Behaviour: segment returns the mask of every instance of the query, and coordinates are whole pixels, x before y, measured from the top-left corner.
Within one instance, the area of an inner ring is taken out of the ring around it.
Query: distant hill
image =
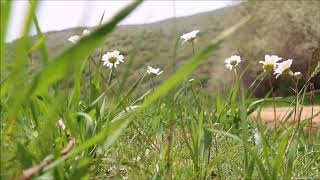
[[[304,76],[306,76],[311,63],[315,64],[319,57],[315,57],[311,62],[312,54],[316,49],[320,47],[320,28],[317,22],[320,22],[320,1],[282,2],[266,2],[250,2],[224,8],[209,12],[201,13],[195,15],[170,19],[150,24],[130,25],[119,26],[106,40],[103,46],[93,52],[92,57],[98,61],[101,48],[105,51],[120,50],[126,57],[134,48],[134,46],[138,46],[138,52],[134,59],[129,79],[131,81],[135,80],[146,71],[147,65],[159,67],[165,71],[160,78],[164,79],[173,72],[175,68],[179,68],[183,62],[192,56],[192,48],[187,45],[181,45],[181,41],[178,41],[176,55],[174,55],[174,47],[178,38],[183,34],[196,29],[200,30],[196,45],[196,51],[203,48],[215,37],[226,28],[237,22],[242,17],[247,14],[253,14],[253,20],[246,26],[225,41],[217,51],[213,53],[205,63],[193,73],[193,77],[199,78],[209,92],[222,87],[232,78],[232,73],[228,72],[224,67],[224,59],[233,54],[238,54],[244,58],[243,69],[248,63],[251,66],[245,75],[245,84],[249,85],[261,70],[256,63],[264,58],[264,54],[276,54],[284,58],[291,58],[296,60],[294,70],[304,72]],[[66,40],[71,36],[80,33],[84,29],[89,27],[79,27],[60,31],[47,32],[48,36],[46,41],[49,51],[49,56],[52,57],[60,53],[65,48],[72,44]],[[17,40],[7,45],[6,60],[10,63],[10,58],[14,52],[13,47]],[[32,55],[33,63],[33,69],[37,69],[40,65],[40,56],[37,52]],[[268,88],[267,83],[263,82],[256,95],[261,96],[267,92]],[[287,91],[275,79],[274,83],[279,94],[286,94]],[[314,80],[317,88],[320,88],[320,78]],[[37,40],[34,35],[32,42]],[[106,67],[105,72],[110,72]],[[121,66],[119,70],[121,74]]]

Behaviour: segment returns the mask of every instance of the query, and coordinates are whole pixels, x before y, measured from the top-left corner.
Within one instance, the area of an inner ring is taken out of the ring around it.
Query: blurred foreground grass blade
[[[117,24],[129,14],[143,1],[137,0],[129,5],[113,17],[110,22],[100,26],[93,32],[89,35],[83,38],[76,44],[70,48],[66,50],[52,60],[37,73],[34,78],[30,85],[28,86],[26,91],[20,90],[17,94],[21,93],[21,97],[16,102],[12,102],[14,107],[22,103],[29,97],[33,94],[37,93],[40,91],[46,91],[49,85],[58,80],[70,74],[79,68],[84,58],[88,56],[96,47],[103,43],[106,36],[115,28]]]
[[[247,16],[242,19],[235,25],[222,32],[219,36],[212,41],[212,43],[189,60],[174,74],[167,80],[158,87],[144,102],[140,107],[134,110],[130,111],[117,119],[113,120],[111,124],[108,124],[108,128],[106,128],[96,135],[82,144],[75,148],[68,154],[58,159],[44,169],[45,172],[54,168],[67,159],[106,139],[107,137],[107,141],[103,144],[108,145],[103,148],[107,148],[118,138],[128,125],[130,121],[129,116],[140,111],[144,108],[148,106],[158,98],[166,93],[176,84],[192,72],[192,70],[198,66],[204,59],[208,57],[209,53],[216,49],[221,42],[227,37],[234,33],[238,29],[250,20],[251,16]],[[224,132],[220,132],[213,130],[209,130],[209,131],[221,133],[233,138],[241,142],[243,141],[237,137]]]
[[[36,16],[36,13],[34,13],[33,16],[33,21],[35,25],[37,33],[38,39],[43,39],[40,44],[40,52],[44,63],[47,64],[48,62],[48,53],[46,44],[46,40],[45,42],[47,36],[42,33]]]
[[[37,41],[30,47],[32,48],[29,48],[28,53],[29,54],[33,52],[35,50],[41,46],[43,46],[43,44],[45,41],[47,37],[47,35],[42,35],[44,36],[39,37]]]
[[[78,112],[79,108],[79,104],[81,95],[81,77],[82,73],[85,69],[85,67],[87,63],[89,58],[87,56],[82,62],[82,64],[80,68],[76,70],[76,72],[74,74],[74,85],[71,96],[70,96],[68,108],[72,103],[73,107],[77,109]]]
[[[1,70],[0,68],[1,75],[3,71],[4,72],[2,68],[6,66],[3,65],[5,64],[4,60],[5,56],[5,39],[6,41],[7,28],[9,17],[10,12],[11,8],[12,2],[11,0],[3,0],[5,1],[1,1],[1,23],[1,34],[0,39],[1,57],[0,55],[1,63]],[[2,75],[0,76],[1,80],[2,80]]]
[[[99,63],[96,63],[95,68],[93,72],[93,76],[91,76],[91,60],[95,61],[95,59],[91,59],[90,55],[89,58],[90,58],[88,63],[89,75],[89,86],[90,90],[89,97],[89,101],[96,99],[99,93],[100,85],[101,71],[102,65],[100,59],[102,58],[103,52],[103,48],[102,46],[100,56]],[[99,25],[100,27],[102,23],[104,18],[105,12],[105,10],[104,10],[100,18],[98,26]]]
[[[4,82],[1,83],[0,92],[1,90],[1,97],[7,94],[7,92],[11,94],[12,100],[11,98],[10,103],[8,110],[9,118],[13,118],[16,114],[17,108],[24,98],[24,92],[26,81],[25,81],[27,74],[27,59],[29,38],[28,37],[31,28],[32,20],[32,14],[36,11],[39,1],[30,1],[28,5],[27,10],[25,16],[23,27],[21,33],[22,38],[18,42],[15,47],[15,52],[12,61],[12,68],[9,75]]]

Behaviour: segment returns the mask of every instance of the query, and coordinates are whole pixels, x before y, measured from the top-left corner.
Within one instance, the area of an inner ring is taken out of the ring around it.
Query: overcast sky
[[[130,0],[109,1],[111,0],[100,1],[70,0],[71,1],[63,0],[41,0],[37,11],[37,15],[40,27],[43,32],[55,30],[60,30],[73,27],[82,26],[92,26],[97,25],[104,10],[106,11],[104,21],[108,20],[118,11],[131,2]],[[121,24],[140,24],[154,22],[176,16],[177,17],[189,15],[221,8],[235,3],[237,3],[231,0],[191,1],[174,1],[164,0],[160,1],[150,0],[151,1],[146,1],[141,5],[128,17],[121,22]],[[23,21],[25,12],[28,5],[28,0],[15,0],[13,4],[13,10],[10,18],[9,29],[6,41],[10,41],[19,37],[21,31],[20,27]],[[36,33],[33,29],[32,34]]]

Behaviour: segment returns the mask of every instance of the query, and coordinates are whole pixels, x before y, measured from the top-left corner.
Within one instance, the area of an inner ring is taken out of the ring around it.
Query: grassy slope
[[[135,45],[138,47],[138,52],[134,59],[130,73],[129,81],[133,81],[146,71],[146,66],[149,65],[159,67],[165,72],[159,80],[163,80],[168,76],[187,59],[192,56],[192,49],[189,45],[183,46],[180,45],[180,35],[198,28],[200,32],[196,46],[196,51],[208,45],[209,41],[225,28],[238,21],[246,11],[244,7],[238,5],[217,10],[179,18],[166,20],[150,24],[140,25],[131,25],[119,26],[109,37],[105,42],[102,51],[120,50],[125,56],[130,54]],[[261,68],[251,68],[256,66],[256,62],[262,59],[265,53],[278,53],[286,57],[294,58],[298,64],[306,60],[310,59],[311,55],[309,51],[303,51],[304,59],[299,55],[288,54],[288,49],[284,49],[271,47],[264,47],[262,42],[259,46],[266,51],[259,53],[254,51],[255,47],[252,45],[255,40],[260,38],[262,32],[265,31],[260,25],[267,26],[273,24],[270,22],[260,22],[259,17],[263,15],[255,14],[258,18],[231,37],[219,48],[217,52],[213,53],[205,63],[193,73],[206,86],[209,91],[215,90],[224,86],[231,78],[222,66],[224,59],[232,54],[240,54],[246,63],[251,65],[250,72],[246,74],[245,83],[247,85],[251,83],[258,73],[261,73]],[[79,27],[60,31],[48,32],[47,45],[49,50],[49,56],[55,56],[65,48],[71,44],[67,39],[74,34],[80,34],[85,27]],[[268,83],[264,82],[255,94],[262,97],[269,89]],[[277,80],[275,88],[280,92],[285,92],[280,95],[287,95],[286,89]],[[37,69],[40,55],[34,52],[33,56],[34,62],[33,69]],[[14,52],[11,47],[16,43],[14,42],[9,45],[6,58],[8,61]],[[92,54],[96,62],[101,58],[96,54],[100,54],[101,48]],[[289,33],[279,32],[279,36],[286,37],[283,39],[291,39]],[[295,70],[306,71],[299,68],[304,66],[297,65]],[[173,50],[176,42],[177,46],[176,57]],[[272,37],[266,36],[265,39],[271,42]],[[110,72],[106,70],[106,76]],[[320,85],[316,83],[316,88]],[[287,27],[284,23],[283,27]],[[293,48],[297,46],[293,44]],[[31,37],[35,40],[37,38]],[[121,74],[121,67],[119,71]]]

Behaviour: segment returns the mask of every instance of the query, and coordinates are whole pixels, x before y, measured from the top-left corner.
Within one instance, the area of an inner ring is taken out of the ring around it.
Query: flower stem
[[[114,66],[113,66],[109,76],[108,83],[108,87],[110,87],[111,83],[114,70],[115,69]]]
[[[299,100],[298,83],[300,81],[296,80],[298,81],[295,81],[295,94],[296,92],[295,100],[294,115],[293,119],[293,123],[294,123],[296,118],[297,110],[299,104]],[[286,152],[285,154],[287,153],[289,148],[292,143],[293,139],[299,128],[300,120],[301,119],[300,117],[297,121],[296,125],[295,123],[295,128],[293,133],[290,138],[287,146]]]
[[[155,86],[153,76],[151,76],[151,88],[153,91]]]
[[[295,84],[295,90],[296,94],[295,98],[295,102],[294,117],[293,122],[295,122],[297,113],[297,109],[299,104],[298,97],[299,96],[298,91],[298,82],[300,81],[296,81]],[[298,130],[300,122],[300,117],[297,121],[296,127]]]
[[[272,82],[272,75],[269,75],[269,83],[271,90],[272,100],[273,104],[274,118],[274,127],[275,131],[277,127],[277,122],[276,107],[275,98],[274,94],[274,90]]]
[[[311,115],[310,124],[310,128],[309,132],[311,133],[313,121],[314,109],[314,101],[315,91],[314,84],[312,83],[310,83],[310,92],[311,106]]]
[[[235,79],[236,80],[238,80],[238,76],[237,71],[234,67]]]
[[[195,51],[194,42],[190,43],[192,44],[193,54],[194,57],[195,55]]]

